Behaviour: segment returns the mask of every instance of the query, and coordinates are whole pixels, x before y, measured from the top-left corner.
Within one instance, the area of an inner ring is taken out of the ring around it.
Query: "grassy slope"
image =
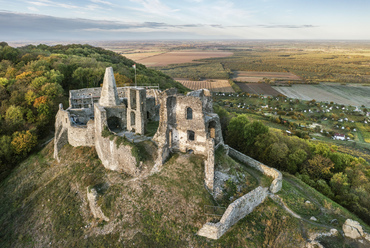
[[[298,247],[304,243],[307,233],[316,230],[328,230],[328,228],[299,220],[291,216],[280,206],[268,199],[253,212],[234,226],[219,240],[215,241],[194,235],[210,219],[202,213],[204,205],[214,205],[214,202],[204,187],[202,161],[200,157],[192,155],[174,155],[164,166],[161,172],[144,178],[134,179],[126,175],[104,169],[96,155],[94,148],[81,147],[75,148],[67,145],[61,150],[62,163],[58,164],[52,159],[52,142],[39,153],[33,155],[16,168],[12,173],[0,186],[0,247],[7,247],[142,247],[236,247]],[[283,191],[280,195],[289,206],[305,217],[316,213],[321,224],[335,218],[339,220],[338,230],[346,217],[355,217],[316,192],[299,182],[292,176],[286,176],[290,181],[284,181]],[[97,188],[100,195],[98,203],[110,221],[106,222],[94,219],[90,212],[86,196],[86,190],[89,185]],[[299,212],[304,197],[302,192],[308,193],[310,197],[318,199],[312,213]],[[317,211],[321,207],[332,207],[332,211],[320,215]],[[110,187],[100,187],[107,184]],[[342,238],[336,241],[343,242]]]

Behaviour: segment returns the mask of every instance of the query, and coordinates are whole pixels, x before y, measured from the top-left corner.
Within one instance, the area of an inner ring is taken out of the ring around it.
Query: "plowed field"
[[[228,81],[229,80],[215,80],[195,81],[191,81],[179,79],[175,80],[179,82],[183,85],[188,88],[193,90],[204,89],[204,88],[214,92],[235,92],[230,85]]]
[[[263,78],[275,79],[280,80],[286,80],[290,81],[297,80],[302,80],[296,75],[291,73],[285,72],[268,72],[248,71],[235,71],[233,80],[243,82],[258,82],[263,80]]]
[[[252,94],[260,94],[274,96],[281,94],[281,93],[273,88],[268,84],[264,83],[237,83],[238,86],[245,92]]]
[[[145,58],[137,59],[136,61],[149,67],[158,66],[166,66],[171,64],[175,64],[188,63],[194,62],[193,60],[208,58],[223,57],[228,57],[234,54],[231,52],[217,51],[189,50],[185,50],[183,51],[177,51],[164,53],[156,55],[151,55]],[[129,57],[131,56],[126,56]]]
[[[274,86],[273,88],[290,98],[296,98],[304,100],[310,100],[314,99],[317,101],[332,101],[339,104],[344,104],[348,105],[359,106],[364,105],[368,107],[370,106],[370,86],[348,85],[341,85],[337,83],[322,83],[318,85],[306,85],[300,84],[292,85],[292,87],[280,87]]]

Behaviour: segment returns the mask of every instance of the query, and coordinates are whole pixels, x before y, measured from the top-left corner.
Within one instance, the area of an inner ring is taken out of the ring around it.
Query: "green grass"
[[[295,212],[303,217],[308,219],[312,216],[315,216],[318,220],[318,222],[326,225],[330,224],[330,220],[337,219],[339,223],[338,227],[340,228],[347,218],[352,219],[360,222],[364,229],[368,232],[370,231],[370,227],[364,222],[354,214],[335,202],[321,194],[321,193],[310,187],[303,182],[297,178],[287,173],[283,173],[283,178],[287,178],[292,181],[301,187],[296,187],[291,183],[286,180],[283,180],[283,186],[282,190],[278,193],[283,199],[286,204],[290,208]],[[312,203],[310,204],[306,204],[305,201],[308,200]],[[319,210],[324,208],[324,211]]]
[[[206,78],[207,79],[228,79],[230,71],[224,69],[223,65],[220,63],[186,63],[188,64],[170,65],[165,67],[157,68],[162,72],[174,78],[186,78],[190,80],[197,80]]]
[[[32,156],[19,166],[0,186],[1,193],[0,198],[0,247],[24,247],[47,246],[62,247],[218,247],[300,247],[304,241],[299,226],[299,221],[291,216],[277,204],[268,198],[252,212],[230,229],[221,239],[216,241],[194,235],[203,224],[213,219],[203,213],[205,205],[217,205],[204,186],[204,172],[203,157],[189,154],[174,154],[164,165],[160,172],[144,178],[133,180],[130,176],[105,169],[98,158],[94,148],[84,147],[73,148],[67,144],[60,152],[62,163],[58,164],[52,159],[53,147],[50,143],[43,151]],[[358,219],[347,211],[290,175],[300,185],[305,188],[303,192],[291,185],[285,183],[283,189],[288,191],[280,196],[290,205],[295,204],[296,199],[308,194],[318,199],[318,202],[329,209],[329,217],[321,219],[325,221],[335,217],[341,222],[346,218]],[[90,185],[98,191],[98,204],[110,221],[106,222],[92,218],[86,198],[86,190]],[[223,162],[232,165],[236,162],[225,158]],[[318,230],[308,224],[304,226],[309,230]],[[111,233],[105,233],[113,226],[115,227]],[[368,227],[360,222],[367,231]],[[299,210],[299,204],[295,208]],[[307,212],[308,216],[313,212]]]
[[[159,121],[149,121],[146,126],[146,131],[145,135],[148,136],[152,137],[157,131],[159,125]]]

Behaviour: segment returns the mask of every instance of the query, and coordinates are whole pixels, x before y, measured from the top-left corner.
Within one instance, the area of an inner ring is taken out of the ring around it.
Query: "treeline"
[[[124,86],[133,85],[135,72],[132,66],[135,62],[111,51],[88,45],[60,45],[54,46],[40,45],[36,46],[30,45],[18,48],[14,48],[1,41],[0,46],[0,131],[0,180],[37,145],[39,141],[49,135],[54,126],[55,115],[60,102],[67,102],[69,90],[74,89],[92,87],[101,87],[106,67],[112,66],[114,69],[117,86]],[[176,87],[183,91],[187,89],[159,71],[148,69],[143,65],[137,63],[137,85],[159,85],[162,89]]]
[[[309,185],[353,212],[370,225],[370,167],[364,159],[354,157],[350,155],[338,152],[338,147],[334,146],[329,146],[323,143],[313,143],[308,140],[303,139],[293,136],[288,136],[280,132],[270,130],[259,121],[250,122],[246,115],[238,115],[233,117],[225,110],[216,106],[215,111],[219,114],[222,125],[228,126],[222,130],[227,144],[236,149],[268,165],[278,169],[295,175]]]

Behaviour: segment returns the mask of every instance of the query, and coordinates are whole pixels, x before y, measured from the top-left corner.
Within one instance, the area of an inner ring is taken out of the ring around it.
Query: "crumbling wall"
[[[240,161],[245,163],[250,166],[260,171],[264,174],[273,178],[274,178],[269,190],[273,193],[276,193],[281,190],[282,186],[282,173],[277,170],[273,168],[269,167],[258,161],[230,147],[229,148],[229,156]]]
[[[214,177],[215,157],[215,150],[214,141],[213,139],[209,139],[208,142],[208,154],[206,160],[204,161],[205,173],[205,184],[209,191],[213,192],[214,186]]]
[[[147,115],[146,110],[146,90],[142,88],[134,87],[136,88],[130,88],[128,92],[128,96],[127,103],[128,101],[127,112],[127,130],[132,131],[139,134],[144,134],[145,132],[146,116]]]
[[[170,89],[160,93],[159,100],[160,107],[159,112],[159,126],[156,133],[153,137],[153,141],[155,141],[158,146],[156,165],[158,166],[163,164],[169,155],[171,147],[169,147],[173,145],[173,134],[170,134],[170,130],[176,128],[175,116],[172,115],[174,111],[170,108],[174,108],[174,104],[168,104],[172,102],[175,103],[176,101],[176,89]]]
[[[213,138],[215,142],[215,145],[223,144],[224,143],[222,133],[221,125],[219,117],[216,113],[206,113],[205,116],[205,120],[206,124],[205,126],[206,128],[207,138]]]
[[[108,127],[113,131],[118,132],[126,129],[127,123],[127,109],[125,105],[118,105],[120,106],[107,107],[103,108],[106,110],[106,115]],[[109,121],[110,118],[117,118],[118,122],[118,127],[111,127]]]
[[[156,99],[153,97],[148,97],[147,95],[146,102],[146,116],[148,121],[159,121],[159,110],[160,106],[158,104],[157,106]]]
[[[80,146],[94,146],[95,140],[94,138],[95,134],[94,126],[94,121],[90,120],[87,124],[86,126],[70,125],[68,128],[68,143],[73,146],[75,147]]]
[[[64,145],[68,143],[68,130],[67,126],[68,122],[69,115],[68,117],[68,112],[63,109],[63,105],[59,103],[59,109],[56,116],[55,126],[54,147],[54,159],[56,159],[60,163],[59,152]]]
[[[212,223],[208,222],[198,231],[198,235],[213,239],[217,239],[221,237],[227,230],[241,219],[245,217],[246,215],[250,213],[260,204],[264,201],[268,194],[268,188],[259,186],[254,190],[239,198],[229,205],[221,219],[218,223]]]
[[[264,174],[274,178],[274,179],[269,188],[260,186],[257,188],[238,199],[228,206],[228,207],[221,219],[219,223],[207,223],[198,231],[198,235],[206,237],[213,239],[217,239],[221,237],[229,228],[243,218],[248,214],[253,211],[254,208],[264,201],[267,196],[268,192],[275,193],[281,190],[282,184],[282,174],[278,170],[269,167],[249,157],[226,145],[225,147],[229,156],[242,162],[260,171]]]
[[[205,164],[206,178],[206,184],[209,189],[213,189],[214,165],[214,144],[223,143],[220,121],[217,114],[213,113],[211,96],[209,90],[200,90],[192,92],[185,96],[178,94],[174,88],[160,93],[158,97],[160,105],[159,115],[160,117],[159,127],[152,140],[158,144],[158,159],[155,163],[159,165],[164,163],[170,152],[174,151],[187,152],[193,152],[196,154],[204,155],[206,158]],[[209,142],[212,142],[212,149],[209,144]]]
[[[70,90],[69,93],[69,107],[73,109],[78,108],[92,108],[93,104],[99,101],[101,93],[101,89],[100,87],[98,88],[87,88],[75,90]]]
[[[56,116],[55,127],[56,133],[55,131],[54,146],[54,157],[59,163],[60,159],[58,155],[60,150],[64,145],[68,143],[74,147],[81,146],[94,146],[94,121],[90,120],[86,125],[77,125],[71,122],[71,115],[69,110],[64,110],[62,104],[60,104],[58,112]],[[85,113],[85,111],[82,112]]]
[[[205,118],[203,110],[203,104],[201,99],[197,97],[189,96],[185,96],[179,95],[177,97],[175,111],[177,126],[177,130],[179,138],[177,146],[180,152],[186,152],[189,150],[193,150],[195,154],[199,154],[207,156],[207,136],[205,124]],[[187,118],[187,109],[190,108],[192,113],[192,119]],[[193,141],[189,135],[189,132],[194,132],[194,138]]]
[[[104,167],[111,170],[122,172],[132,175],[136,175],[139,171],[137,167],[137,162],[138,162],[131,152],[132,148],[128,145],[123,145],[117,146],[116,142],[117,136],[111,140],[109,137],[103,137],[102,132],[107,124],[107,115],[106,111],[103,107],[98,104],[94,104],[95,120],[95,147],[100,160],[101,160]]]
[[[86,124],[89,120],[93,118],[94,114],[93,111],[94,110],[89,108],[77,109],[72,109],[68,108],[70,109],[65,110],[69,112],[69,115],[71,119],[71,123],[74,124],[74,123],[77,124],[86,125]]]

